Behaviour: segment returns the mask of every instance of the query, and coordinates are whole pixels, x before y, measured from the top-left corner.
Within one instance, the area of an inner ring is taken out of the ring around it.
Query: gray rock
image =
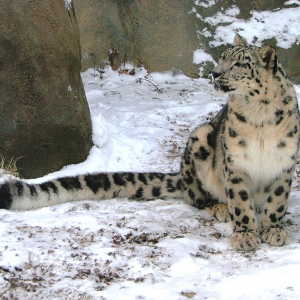
[[[20,174],[26,178],[38,177],[57,170],[66,165],[83,161],[88,155],[91,145],[91,136],[92,132],[89,111],[80,75],[80,56],[79,31],[73,8],[67,9],[63,0],[54,0],[42,1],[2,0],[0,4],[0,136],[0,154],[7,159],[19,158],[17,165],[20,169]]]
[[[284,4],[287,1],[275,0],[271,0],[267,1],[263,0],[252,1],[246,0],[229,0],[225,1],[215,0],[213,1],[203,0],[202,3],[206,3],[210,2],[214,4],[207,7],[199,6],[195,6],[196,10],[203,18],[197,18],[197,28],[201,31],[204,29],[212,35],[206,37],[200,34],[200,47],[213,56],[216,61],[218,60],[222,52],[231,45],[226,44],[218,47],[212,47],[210,43],[213,39],[218,26],[223,25],[225,26],[231,24],[231,22],[213,25],[207,22],[205,18],[215,16],[217,13],[224,12],[229,8],[236,6],[238,6],[240,13],[235,17],[240,20],[249,20],[252,16],[251,12],[256,11],[260,12],[267,11],[279,10],[283,8],[298,6],[293,4],[288,6]],[[280,61],[284,67],[289,78],[295,83],[300,83],[300,63],[299,59],[300,53],[300,49],[299,45],[294,44],[290,49],[284,49],[277,46],[277,42],[275,38],[263,41],[263,45],[271,45],[275,47]],[[210,73],[211,69],[209,66],[208,70],[206,69],[206,73]],[[239,34],[243,35],[242,30]]]
[[[193,63],[193,51],[197,48],[198,44],[195,22],[195,16],[189,14],[192,8],[194,1],[190,0],[173,0],[165,1],[155,0],[151,1],[147,0],[133,0],[129,1],[107,0],[74,0],[74,4],[81,33],[81,42],[83,58],[83,70],[93,66],[93,60],[90,55],[92,52],[95,56],[97,64],[103,67],[109,57],[109,52],[114,46],[118,53],[114,60],[113,68],[116,69],[125,61],[130,61],[139,66],[143,65],[150,71],[165,71],[173,68],[179,69],[184,73],[190,76],[198,76],[199,70]]]
[[[211,54],[216,61],[219,59],[220,55],[229,45],[214,47],[210,44],[213,38],[199,33],[205,29],[214,34],[218,25],[209,24],[205,19],[234,6],[238,7],[240,11],[237,18],[245,21],[252,17],[251,11],[264,11],[296,6],[296,4],[284,5],[286,1],[278,0],[259,0],[255,1],[243,0],[198,0],[167,0],[73,0],[81,33],[81,42],[83,57],[83,70],[93,66],[94,62],[101,67],[108,63],[109,51],[115,47],[116,51],[111,63],[114,69],[118,68],[125,61],[129,60],[138,66],[143,65],[150,71],[165,71],[175,68],[192,77],[198,76],[200,66],[203,76],[208,76],[213,68],[212,62],[205,62],[198,66],[193,63],[193,52],[198,48],[203,49],[206,53]],[[300,63],[299,59],[300,51],[299,45],[294,45],[289,49],[284,49],[277,47],[280,60],[285,68],[289,77],[296,83],[300,83]],[[276,40],[265,41],[265,45],[269,42],[276,47]],[[196,14],[200,14],[203,19],[198,18]]]

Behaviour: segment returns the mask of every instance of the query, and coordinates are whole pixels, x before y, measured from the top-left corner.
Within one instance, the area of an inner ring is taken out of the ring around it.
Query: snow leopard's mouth
[[[235,89],[231,89],[228,84],[228,81],[222,78],[222,73],[220,73],[212,72],[211,77],[212,77],[212,81],[214,85],[214,89],[217,91],[221,91],[226,93],[234,90]]]

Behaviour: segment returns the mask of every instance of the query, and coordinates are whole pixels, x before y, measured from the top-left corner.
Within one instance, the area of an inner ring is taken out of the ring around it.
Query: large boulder
[[[1,0],[0,7],[0,137],[0,154],[7,160],[19,158],[17,162],[17,166],[21,175],[26,178],[38,177],[50,172],[55,171],[68,164],[82,162],[87,156],[91,146],[91,136],[92,132],[89,111],[80,75],[81,63],[81,58],[79,36],[79,30],[72,5],[62,0],[49,0],[45,1],[33,0],[29,1],[17,0]]]
[[[128,0],[124,1],[114,0],[74,0],[74,4],[77,18],[81,33],[81,42],[83,58],[82,62],[83,66],[83,70],[93,66],[94,60],[99,66],[109,59],[109,55],[113,48],[115,48],[116,55],[111,63],[113,68],[117,68],[124,62],[128,60],[139,66],[143,65],[150,71],[164,71],[172,69],[179,69],[189,76],[197,76],[199,71],[193,63],[193,53],[198,45],[194,15],[189,15],[194,2],[191,0],[171,0],[167,1],[155,0]]]

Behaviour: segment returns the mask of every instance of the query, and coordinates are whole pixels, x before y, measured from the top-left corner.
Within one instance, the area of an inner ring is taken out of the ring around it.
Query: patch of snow
[[[215,26],[221,23],[231,23],[236,21],[236,16],[239,15],[240,11],[238,7],[234,5],[233,6],[227,9],[224,13],[220,12],[211,17],[206,17],[204,20],[205,22],[210,24],[211,25]]]
[[[207,61],[210,61],[214,63],[214,65],[218,65],[217,64],[216,62],[211,55],[206,53],[205,51],[201,49],[198,49],[194,51],[193,56],[193,63],[198,64],[203,63]]]
[[[65,7],[69,10],[71,8],[72,2],[74,0],[64,0],[65,4]]]
[[[204,67],[207,63],[205,63],[209,61],[212,62],[216,67],[217,64],[211,55],[206,53],[205,51],[201,49],[198,49],[194,51],[193,56],[193,63],[198,64],[199,70],[199,76],[202,77],[203,77]]]
[[[205,37],[212,37],[212,35],[210,31],[209,31],[207,27],[205,27],[202,31],[198,30],[197,33],[199,35],[201,35]]]
[[[223,13],[219,12],[213,16],[204,18],[200,15],[196,16],[211,25],[216,26],[216,31],[214,35],[214,39],[210,42],[210,47],[216,47],[222,45],[231,44],[235,35],[237,32],[245,38],[249,44],[253,44],[261,47],[263,40],[275,38],[277,41],[277,46],[283,48],[288,49],[294,44],[300,44],[300,34],[298,29],[300,25],[300,7],[287,7],[272,11],[251,11],[252,17],[248,20],[237,19],[237,17],[240,12],[238,7],[234,5]],[[287,5],[295,4],[300,6],[300,1],[288,1],[284,3]],[[200,32],[198,33],[201,35],[207,36],[212,33],[208,31]]]
[[[214,6],[216,4],[215,0],[207,0],[203,1],[199,0],[196,0],[195,3],[195,5],[200,6],[206,8]]]
[[[291,0],[287,1],[283,4],[286,5],[290,5],[295,4],[300,6],[300,0]]]

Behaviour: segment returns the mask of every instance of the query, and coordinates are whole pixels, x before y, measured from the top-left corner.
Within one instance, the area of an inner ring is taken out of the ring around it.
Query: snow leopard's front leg
[[[248,175],[243,173],[232,172],[228,166],[224,166],[225,177],[227,182],[226,189],[229,213],[233,224],[233,233],[229,239],[230,243],[235,249],[240,250],[248,251],[253,249],[260,245],[261,241],[258,231],[258,226],[255,214],[254,198],[250,188],[251,181]]]
[[[261,220],[261,226],[260,233],[262,241],[270,244],[276,246],[282,246],[290,243],[290,231],[284,228],[283,227],[283,221],[286,211],[288,207],[288,200],[292,182],[292,176],[294,172],[294,168],[286,170],[281,174],[280,178],[277,178],[271,185],[264,187],[264,191],[267,200],[264,206],[263,211],[263,216]]]

